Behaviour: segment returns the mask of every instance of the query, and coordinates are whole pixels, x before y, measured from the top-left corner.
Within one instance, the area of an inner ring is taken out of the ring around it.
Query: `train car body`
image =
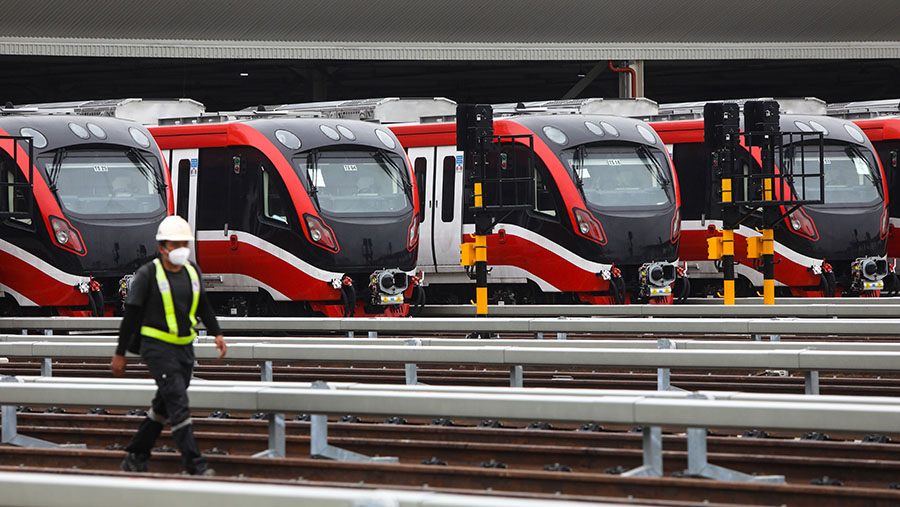
[[[418,204],[415,183],[405,155],[395,136],[386,128],[358,121],[292,116],[285,112],[247,112],[239,114],[193,119],[199,123],[161,126],[150,128],[171,166],[177,213],[187,219],[197,234],[195,257],[204,274],[206,287],[220,312],[232,315],[285,315],[322,314],[329,316],[406,315],[417,283],[415,272],[418,244]]]
[[[889,194],[893,196],[900,195],[900,144],[900,99],[885,99],[887,100],[864,101],[833,104],[828,104],[828,114],[851,120],[862,129],[876,150],[883,166]],[[887,255],[895,259],[900,257],[900,235],[897,230],[900,225],[900,200],[894,198],[889,203],[890,229],[888,237]],[[897,262],[893,262],[894,272]]]
[[[645,122],[622,116],[584,113],[603,100],[566,101],[523,104],[519,107],[495,106],[493,135],[516,140],[502,151],[503,169],[511,175],[522,174],[533,142],[534,181],[529,209],[517,209],[501,216],[487,240],[489,301],[510,304],[573,302],[604,304],[632,302],[671,303],[676,276],[680,232],[678,180],[661,141]],[[460,265],[460,243],[473,241],[474,223],[470,198],[464,196],[463,153],[456,149],[456,123],[440,122],[390,126],[408,153],[419,184],[422,232],[419,261],[431,303],[468,303],[472,298],[474,281],[466,267]],[[491,196],[486,194],[485,203],[491,204]],[[627,107],[613,100],[606,103]],[[636,100],[629,103],[647,106]]]
[[[786,134],[782,148],[784,165],[822,167],[824,176],[824,204],[806,205],[793,211],[781,205],[782,218],[774,226],[775,283],[780,293],[798,296],[848,295],[877,296],[887,269],[885,254],[888,231],[887,212],[888,196],[882,167],[873,146],[851,122],[823,116],[824,110],[804,99],[795,104],[783,101],[780,128]],[[669,148],[682,180],[682,229],[681,258],[688,263],[688,273],[696,296],[711,295],[721,290],[722,275],[716,262],[708,260],[707,238],[718,233],[722,226],[720,201],[704,142],[703,103],[661,106],[661,111],[669,115],[695,118],[650,122]],[[760,235],[762,216],[757,210],[741,210],[747,217],[736,231],[734,245],[739,296],[756,296],[763,285],[762,263],[747,256],[747,237]],[[746,173],[751,164],[757,171],[761,162],[759,149],[745,149],[737,156]],[[824,138],[823,159],[820,165],[818,146],[800,140],[799,134],[821,132]],[[811,199],[819,198],[819,186],[807,190]],[[785,188],[784,192],[801,192],[795,188]],[[776,172],[790,171],[785,167],[777,167]],[[802,114],[790,114],[791,106]],[[821,114],[808,114],[810,108]]]
[[[171,187],[159,149],[147,130],[138,123],[109,117],[47,114],[39,108],[4,111],[0,116],[0,285],[0,306],[5,314],[111,315],[122,308],[121,304],[128,278],[140,266],[156,254],[155,230],[160,221],[173,211]]]

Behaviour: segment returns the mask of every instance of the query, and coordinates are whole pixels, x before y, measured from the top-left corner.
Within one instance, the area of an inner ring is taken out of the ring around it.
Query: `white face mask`
[[[182,247],[168,251],[168,261],[174,265],[181,266],[185,264],[189,257],[191,252],[190,248],[186,247]]]

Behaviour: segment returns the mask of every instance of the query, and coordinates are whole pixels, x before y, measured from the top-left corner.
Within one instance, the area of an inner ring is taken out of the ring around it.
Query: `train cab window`
[[[423,157],[417,157],[414,163],[414,171],[418,193],[418,198],[420,207],[419,212],[419,223],[423,222],[425,218],[425,207],[427,175],[427,159]]]
[[[812,146],[807,146],[804,150],[798,142],[791,150],[791,156],[785,159],[786,170],[794,175],[795,192],[809,200],[818,200],[821,194],[818,179],[797,177],[803,174],[817,174],[821,166],[824,173],[824,203],[829,204],[869,204],[881,198],[880,175],[876,170],[877,166],[873,155],[868,150],[862,151],[850,145],[836,144],[824,144],[824,156],[820,162],[819,150]],[[806,185],[802,184],[799,180],[806,180]]]
[[[605,207],[656,207],[668,205],[674,201],[674,191],[671,182],[671,175],[664,155],[642,145],[622,144],[598,144],[596,145],[584,145],[572,150],[568,150],[563,155],[575,182],[580,188],[586,200],[596,206]]]
[[[455,197],[455,180],[456,160],[455,156],[448,156],[443,158],[442,187],[442,202],[441,217],[443,222],[452,222],[454,217]]]
[[[136,149],[122,150],[61,150],[40,158],[39,163],[47,176],[50,188],[54,190],[64,208],[71,212],[86,215],[143,214],[155,214],[164,209],[166,187],[157,158],[148,152],[142,152]]]
[[[273,170],[269,169],[264,166],[260,166],[260,170],[262,181],[261,187],[262,191],[262,213],[265,218],[287,225],[288,223],[287,203],[288,195],[283,184],[278,176]]]
[[[9,218],[25,225],[31,225],[32,190],[25,177],[13,159],[3,150],[0,154],[0,216]]]
[[[406,164],[402,158],[394,153],[381,150],[318,150],[293,160],[295,170],[306,186],[312,199],[321,211],[338,214],[384,213],[397,214],[406,212],[412,205],[412,189]]]
[[[552,217],[557,217],[558,215],[555,194],[557,194],[553,180],[547,173],[546,169],[541,163],[535,170],[534,180],[535,186],[535,206],[534,211]]]

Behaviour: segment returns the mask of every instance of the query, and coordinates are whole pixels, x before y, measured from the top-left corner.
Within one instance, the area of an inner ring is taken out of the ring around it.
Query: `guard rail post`
[[[694,428],[688,427],[686,431],[688,456],[688,467],[684,475],[695,477],[707,478],[715,480],[722,480],[747,482],[785,483],[785,477],[781,475],[759,476],[752,475],[709,463],[707,452],[707,428]],[[712,399],[711,396],[695,393],[687,397],[698,399]]]
[[[259,453],[252,455],[255,457],[286,458],[286,440],[285,417],[284,413],[272,413],[267,415],[268,425],[268,449]]]
[[[16,406],[12,405],[3,405],[0,409],[0,417],[2,417],[2,428],[0,428],[0,443],[8,445],[23,447],[53,448],[57,447],[80,448],[86,448],[86,444],[58,444],[40,439],[18,434],[17,429],[17,419]],[[0,376],[0,382],[21,382],[18,378],[11,376]]]
[[[804,371],[805,389],[805,394],[810,395],[820,395],[819,376],[819,372],[815,370]]]
[[[417,363],[405,363],[405,377],[406,385],[418,385],[417,374]],[[420,346],[422,342],[420,339],[410,339],[404,341],[404,345],[411,346]]]
[[[396,457],[371,457],[328,444],[327,419],[327,414],[315,414],[310,416],[310,456],[316,458],[325,458],[340,461],[397,463],[400,460]],[[312,384],[312,389],[333,389],[325,382],[321,381],[317,381]]]
[[[643,436],[642,441],[643,457],[642,466],[633,469],[620,474],[623,476],[636,476],[659,477],[663,476],[662,435],[660,426],[645,426],[641,428]]]
[[[657,368],[658,391],[684,391],[682,389],[671,385],[671,373],[670,368]],[[663,338],[657,340],[657,349],[677,349],[676,344],[670,339]]]
[[[523,365],[514,365],[510,367],[510,387],[523,387]]]
[[[40,368],[41,376],[46,377],[52,377],[52,358],[42,358],[41,361]]]
[[[260,361],[260,370],[261,368],[260,380],[263,382],[273,382],[273,362],[270,360]]]

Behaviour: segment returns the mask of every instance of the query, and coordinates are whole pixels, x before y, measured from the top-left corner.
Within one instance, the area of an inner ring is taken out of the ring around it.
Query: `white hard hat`
[[[156,236],[156,241],[192,241],[194,238],[189,224],[180,216],[175,215],[166,217],[159,225]]]

